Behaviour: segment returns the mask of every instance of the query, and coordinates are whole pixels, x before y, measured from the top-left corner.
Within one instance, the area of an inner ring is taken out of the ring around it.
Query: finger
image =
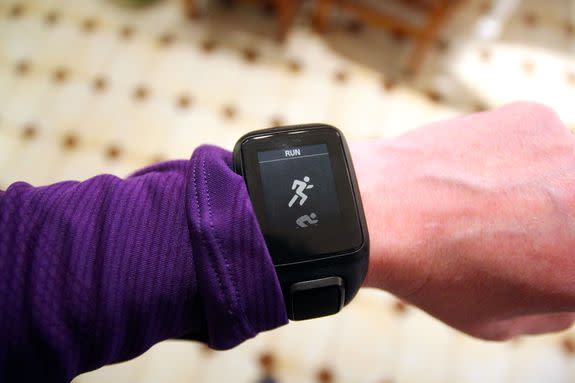
[[[504,341],[522,335],[536,335],[563,331],[569,329],[575,321],[575,314],[571,313],[556,313],[552,314],[544,314],[524,316],[511,319],[478,324],[465,329],[465,332],[472,336],[482,339],[492,341]]]
[[[554,314],[544,314],[528,316],[515,319],[515,322],[513,330],[517,335],[535,335],[563,331],[569,329],[573,324],[575,320],[575,314],[569,313],[558,313]]]

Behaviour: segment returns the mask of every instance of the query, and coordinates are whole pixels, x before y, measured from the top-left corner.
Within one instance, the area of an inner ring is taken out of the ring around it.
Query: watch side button
[[[345,298],[345,291],[342,277],[328,277],[320,279],[293,283],[290,288],[290,294],[291,306],[290,319],[295,320],[302,320],[325,316],[334,314],[340,311],[344,304]]]

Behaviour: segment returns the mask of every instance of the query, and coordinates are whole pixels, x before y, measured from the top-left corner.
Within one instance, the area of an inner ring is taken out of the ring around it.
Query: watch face
[[[257,136],[249,137],[241,143],[244,174],[252,202],[275,264],[286,264],[350,252],[362,246],[363,238],[348,163],[340,134],[336,129],[317,125],[315,128],[297,129]]]
[[[341,213],[327,146],[326,144],[314,144],[312,145],[303,145],[289,149],[283,149],[258,152],[258,162],[265,203],[265,212],[269,229],[275,233],[284,232],[290,236],[296,237],[305,232],[320,232],[323,222],[335,222],[341,220]]]

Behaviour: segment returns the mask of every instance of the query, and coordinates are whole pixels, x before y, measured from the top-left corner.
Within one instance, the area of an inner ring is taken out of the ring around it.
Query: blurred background
[[[575,131],[575,0],[234,0],[0,0],[0,190],[19,179],[38,185],[69,179],[83,179],[104,172],[125,176],[140,167],[167,159],[188,158],[197,145],[210,142],[230,149],[238,138],[247,131],[285,124],[323,122],[340,127],[350,140],[393,136],[431,121],[492,108],[516,100],[540,101],[554,108],[568,127]],[[366,289],[339,316],[293,324],[260,336],[229,352],[215,352],[193,342],[170,341],[159,344],[137,359],[79,376],[75,383],[126,382],[247,382],[253,383],[358,382],[372,383],[427,382],[575,382],[575,332],[495,343],[481,342],[460,334],[385,293]]]

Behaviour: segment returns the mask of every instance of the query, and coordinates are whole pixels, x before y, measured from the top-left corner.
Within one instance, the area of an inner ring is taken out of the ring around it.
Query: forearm
[[[1,200],[2,230],[0,244],[0,283],[4,293],[0,299],[0,310],[3,314],[0,330],[5,338],[0,369],[7,375],[7,382],[41,377],[49,382],[64,382],[81,372],[135,356],[160,340],[180,334],[187,329],[201,335],[203,326],[199,310],[189,310],[195,304],[198,289],[191,245],[188,239],[183,193],[186,162],[182,161],[160,166],[146,174],[125,181],[112,176],[100,176],[81,183],[69,182],[38,188],[21,183],[10,186]]]
[[[183,336],[204,341],[214,348],[230,348],[261,331],[286,323],[285,312],[272,265],[240,177],[229,169],[229,153],[215,148],[202,148],[195,152],[191,161],[174,161],[147,168],[124,180],[111,176],[100,176],[81,183],[69,182],[38,188],[23,184],[14,184],[0,196],[0,341],[0,377],[4,376],[6,381],[19,381],[36,378],[51,382],[66,382],[79,373],[136,356],[160,340]]]

